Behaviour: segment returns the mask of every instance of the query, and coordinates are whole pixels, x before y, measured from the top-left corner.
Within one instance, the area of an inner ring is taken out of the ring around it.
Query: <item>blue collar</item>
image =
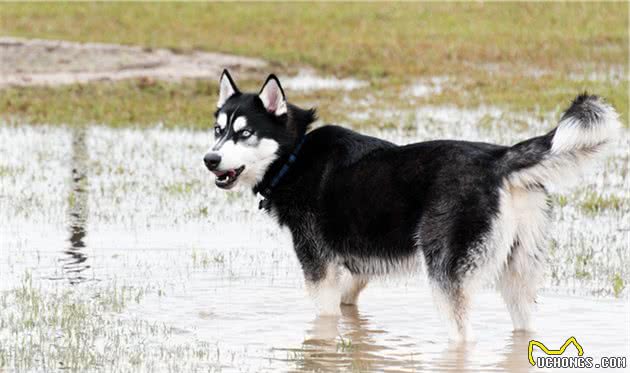
[[[265,187],[257,192],[263,197],[259,204],[259,209],[268,209],[270,205],[270,196],[273,190],[280,182],[282,178],[286,175],[290,168],[293,163],[297,160],[297,156],[300,150],[306,139],[306,135],[304,135],[301,140],[290,155],[286,163],[282,167],[279,172],[275,175],[270,183]]]

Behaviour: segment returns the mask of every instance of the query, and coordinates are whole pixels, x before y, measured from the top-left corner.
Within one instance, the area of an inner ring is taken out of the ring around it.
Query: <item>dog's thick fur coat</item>
[[[301,109],[286,102],[277,77],[270,77],[259,95],[240,93],[228,75],[231,94],[221,102],[217,116],[245,117],[259,141],[275,141],[274,156],[251,184],[256,192],[264,191],[282,170],[298,143],[304,142],[289,169],[267,194],[266,210],[291,231],[296,254],[303,270],[307,288],[324,314],[339,314],[340,303],[355,304],[359,293],[373,276],[425,267],[438,305],[451,323],[452,338],[470,339],[469,306],[475,288],[483,279],[494,279],[508,307],[515,329],[528,329],[537,286],[544,272],[545,232],[549,222],[548,186],[567,181],[582,171],[586,163],[613,141],[619,122],[614,109],[597,96],[579,95],[563,115],[557,128],[542,136],[527,140],[510,147],[484,143],[446,140],[431,141],[402,146],[336,126],[327,125],[308,132],[308,126],[315,120],[314,111]],[[271,99],[263,97],[270,81],[274,81]],[[222,170],[220,164],[212,170],[219,175],[235,172]]]

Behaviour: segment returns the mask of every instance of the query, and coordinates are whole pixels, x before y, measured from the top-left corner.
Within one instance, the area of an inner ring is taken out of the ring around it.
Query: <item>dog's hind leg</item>
[[[518,221],[517,235],[506,264],[497,281],[498,288],[506,304],[512,320],[514,330],[532,330],[531,315],[535,307],[536,297],[536,290],[540,283],[544,272],[544,260],[545,256],[544,247],[546,247],[545,228],[549,219],[547,200],[547,195],[542,192],[538,192],[519,190],[513,190],[512,194]]]
[[[531,314],[535,306],[536,298],[536,289],[538,281],[538,275],[535,270],[526,269],[522,270],[524,265],[515,261],[510,261],[501,275],[498,280],[498,287],[508,309],[513,325],[515,331],[519,330],[528,331],[532,330],[531,319]],[[513,248],[520,251],[522,248],[517,245]],[[539,267],[534,264],[533,267]]]
[[[432,282],[433,296],[439,312],[445,317],[449,327],[449,338],[456,341],[469,341],[474,339],[469,319],[470,307],[470,301],[472,288],[461,285],[450,284],[449,285]]]
[[[499,277],[497,282],[498,288],[507,306],[513,325],[514,330],[532,331],[531,315],[535,308],[536,298],[536,291],[542,279],[544,272],[543,254],[538,247],[528,247],[518,240],[513,247],[512,253],[503,271]]]

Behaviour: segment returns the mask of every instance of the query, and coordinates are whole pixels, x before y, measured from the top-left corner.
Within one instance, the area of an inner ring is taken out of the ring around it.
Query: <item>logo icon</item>
[[[542,350],[545,354],[550,355],[562,355],[570,344],[573,344],[576,348],[579,356],[583,356],[584,352],[582,347],[576,339],[576,338],[572,336],[566,340],[564,344],[557,350],[551,350],[546,347],[542,342],[534,340],[529,340],[528,351],[528,355],[529,361],[532,366],[536,365],[535,361],[533,357],[533,349],[535,345]]]

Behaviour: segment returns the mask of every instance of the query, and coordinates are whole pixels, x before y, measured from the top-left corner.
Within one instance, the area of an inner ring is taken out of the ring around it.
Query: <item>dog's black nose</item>
[[[204,156],[204,162],[207,168],[211,171],[216,169],[221,161],[221,157],[218,153],[209,153]]]

